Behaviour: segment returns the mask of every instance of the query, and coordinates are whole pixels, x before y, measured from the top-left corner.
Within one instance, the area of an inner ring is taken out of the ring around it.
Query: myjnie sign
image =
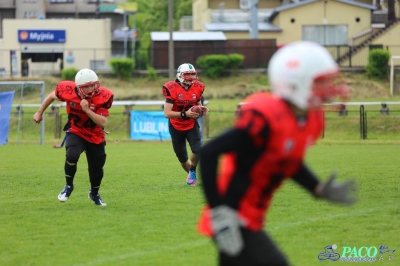
[[[21,43],[65,43],[66,41],[66,31],[64,30],[18,30],[18,41]]]

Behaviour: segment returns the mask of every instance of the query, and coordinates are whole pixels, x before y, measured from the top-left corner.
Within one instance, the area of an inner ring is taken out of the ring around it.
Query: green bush
[[[230,68],[235,71],[235,70],[239,69],[242,65],[245,57],[244,56],[244,55],[236,53],[232,53],[228,55],[229,63],[229,68]]]
[[[157,78],[157,74],[154,68],[150,66],[147,67],[148,75],[148,80],[153,81],[155,81]]]
[[[206,62],[206,56],[201,56],[197,58],[196,63],[197,67],[200,69],[204,69],[204,71],[207,67]]]
[[[208,55],[200,57],[196,60],[196,64],[203,70],[204,70],[205,76],[206,76],[210,78],[215,78],[222,77],[224,69],[225,69],[229,62],[229,59],[227,55],[219,54],[215,54],[211,55]]]
[[[66,68],[62,70],[61,74],[61,78],[62,80],[66,80],[75,81],[75,77],[76,75],[79,71],[78,69],[74,68]]]
[[[132,77],[132,73],[135,65],[133,60],[130,58],[113,58],[109,62],[114,74],[116,74],[118,78],[126,79]]]
[[[369,52],[368,63],[366,67],[365,67],[367,75],[371,77],[382,79],[387,77],[388,75],[388,63],[390,58],[390,54],[389,51],[382,49],[374,49]]]

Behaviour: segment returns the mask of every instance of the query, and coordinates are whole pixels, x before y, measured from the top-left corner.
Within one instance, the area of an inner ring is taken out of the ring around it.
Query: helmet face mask
[[[187,86],[190,86],[194,81],[198,79],[196,70],[195,69],[193,65],[189,63],[184,63],[178,67],[177,72],[176,78],[183,84]]]
[[[77,87],[79,96],[83,99],[88,98],[90,98],[95,95],[99,93],[100,83],[97,75],[93,70],[87,69],[82,69],[76,74],[75,79],[75,83]]]
[[[338,96],[348,96],[348,88],[341,80],[338,66],[328,51],[323,47],[315,43],[303,41],[299,41],[287,45],[277,51],[271,59],[268,69],[269,80],[274,94],[283,99],[293,104],[298,108],[302,110],[307,110],[313,108],[318,108],[323,104],[331,101]]]
[[[311,97],[309,98],[310,103],[316,99],[318,99],[320,103],[327,103],[332,102],[335,98],[340,97],[343,101],[347,101],[349,97],[349,89],[345,83],[342,80],[338,71],[333,73],[325,74],[315,78],[314,80]],[[319,107],[314,104],[310,104],[310,107]]]

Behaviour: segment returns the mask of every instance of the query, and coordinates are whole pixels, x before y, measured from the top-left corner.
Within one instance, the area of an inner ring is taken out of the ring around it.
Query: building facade
[[[9,38],[14,38],[13,33],[10,37],[5,33],[10,32],[7,28],[5,24],[7,20],[27,20],[24,22],[16,22],[17,25],[25,24],[25,29],[39,29],[32,25],[36,24],[35,20],[45,20],[44,25],[51,25],[52,28],[57,28],[59,21],[62,28],[66,23],[60,21],[67,20],[76,20],[83,23],[76,28],[85,32],[90,31],[87,26],[91,27],[92,23],[86,24],[85,20],[90,21],[96,19],[107,20],[107,30],[103,26],[100,28],[108,31],[107,33],[95,31],[101,36],[105,35],[110,36],[111,46],[107,44],[107,49],[111,49],[111,53],[112,57],[125,57],[132,55],[132,49],[136,44],[135,15],[137,8],[137,3],[130,3],[125,0],[0,0],[0,50],[6,49],[3,43],[9,43]],[[84,49],[85,45],[82,47],[76,47]],[[7,22],[9,26],[11,22]],[[42,29],[49,29],[47,27]]]
[[[24,19],[5,19],[3,22],[3,31],[6,37],[0,46],[0,69],[8,76],[38,76],[49,75],[60,72],[62,68],[89,68],[100,71],[108,66],[108,62],[112,56],[111,41],[111,21],[108,19],[75,19],[71,20],[65,19],[34,19],[30,20]]]
[[[251,35],[252,31],[257,30],[257,39],[275,39],[278,46],[298,40],[307,40],[317,42],[327,47],[338,62],[343,66],[363,66],[367,63],[369,50],[379,47],[388,49],[392,55],[400,55],[400,28],[399,24],[400,12],[400,1],[374,0],[287,0],[280,1],[268,0],[257,0],[257,6],[254,13],[252,6],[253,0],[228,0],[224,1],[214,0],[194,0],[192,10],[193,30],[206,32],[219,31],[223,32],[228,40],[241,40],[254,38]],[[393,3],[392,7],[387,3]]]

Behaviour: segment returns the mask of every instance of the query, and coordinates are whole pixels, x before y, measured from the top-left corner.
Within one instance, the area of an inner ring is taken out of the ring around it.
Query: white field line
[[[206,238],[194,242],[190,242],[177,245],[173,246],[159,248],[151,250],[145,251],[138,251],[111,257],[100,258],[95,260],[89,261],[85,263],[75,264],[72,266],[84,266],[97,265],[121,261],[131,258],[136,257],[144,257],[150,255],[156,254],[156,253],[173,251],[181,249],[185,249],[192,248],[199,246],[202,246],[207,243],[211,244],[211,240]]]
[[[85,266],[98,265],[112,262],[116,262],[135,257],[142,257],[152,255],[157,253],[164,252],[173,251],[186,248],[185,249],[204,245],[205,244],[211,244],[211,240],[204,238],[204,240],[199,240],[194,242],[190,242],[173,246],[159,248],[147,251],[139,251],[120,255],[111,257],[107,257],[94,260],[83,263],[77,264],[72,265],[74,266]],[[332,220],[341,217],[350,217],[362,215],[372,213],[378,211],[385,210],[398,207],[394,205],[392,206],[388,206],[376,208],[367,209],[359,210],[353,212],[336,214],[332,215],[327,215],[323,217],[307,219],[301,221],[288,223],[282,225],[271,227],[267,227],[266,231],[269,232],[277,231],[282,229],[286,229],[291,227],[295,227],[326,220]]]
[[[275,231],[288,228],[316,222],[335,219],[341,217],[348,217],[357,216],[365,214],[372,213],[377,211],[382,210],[393,208],[396,208],[396,206],[387,206],[383,207],[358,210],[353,212],[345,213],[340,213],[336,214],[326,215],[322,217],[306,219],[284,224],[282,225],[272,227],[268,227],[268,223],[266,229],[268,231]]]

